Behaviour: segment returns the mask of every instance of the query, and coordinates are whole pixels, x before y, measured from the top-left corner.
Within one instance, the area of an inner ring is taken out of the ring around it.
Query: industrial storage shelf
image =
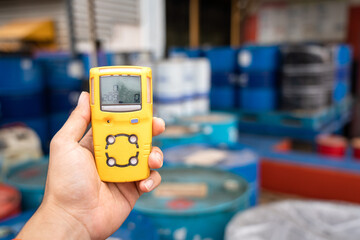
[[[331,157],[327,157],[314,153],[295,151],[285,147],[279,147],[286,145],[286,139],[284,138],[243,134],[240,138],[240,143],[252,147],[260,156],[260,184],[262,188],[273,191],[298,195],[313,198],[337,200],[341,200],[360,203],[360,194],[356,191],[360,186],[360,160],[352,158],[351,149],[348,149],[346,157],[341,158]]]
[[[303,128],[315,130],[321,130],[325,126],[335,120],[341,119],[343,115],[350,111],[352,100],[350,97],[348,97],[339,102],[334,104],[326,109],[322,109],[317,111],[304,111],[284,112],[280,111],[270,112],[259,112],[244,110],[240,110],[236,111],[239,117],[239,121],[245,123],[252,123],[263,124],[267,125],[288,127]]]

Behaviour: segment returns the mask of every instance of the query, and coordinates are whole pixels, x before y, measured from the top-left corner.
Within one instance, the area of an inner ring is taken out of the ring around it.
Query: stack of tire
[[[211,82],[210,101],[210,105],[212,109],[217,109],[222,110],[227,109],[231,109],[235,108],[235,88],[234,86],[237,78],[236,63],[236,55],[238,50],[234,49],[230,47],[218,47],[216,48],[212,48],[205,51],[205,56],[209,59],[211,68]]]
[[[44,84],[39,64],[29,55],[12,54],[0,55],[0,71],[2,75],[0,79],[0,126],[18,124],[25,125],[35,130],[39,136],[44,147],[47,140],[47,129],[46,108],[44,98]]]
[[[281,105],[284,110],[316,110],[324,108],[332,104],[334,84],[334,69],[333,60],[331,54],[331,49],[328,47],[317,45],[290,45],[282,47],[282,58],[283,62],[282,69],[281,94]]]
[[[280,63],[280,54],[278,46],[269,46],[249,45],[243,47],[238,54],[238,66],[241,73],[238,83],[240,87],[239,90],[239,105],[241,109],[252,111],[268,111],[275,110],[277,106],[278,94],[278,83]]]

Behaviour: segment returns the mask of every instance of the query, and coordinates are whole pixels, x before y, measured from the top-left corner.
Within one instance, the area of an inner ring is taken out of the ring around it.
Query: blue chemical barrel
[[[0,56],[0,72],[5,76],[0,79],[0,95],[17,95],[37,93],[42,92],[44,85],[41,73],[40,66],[37,61],[35,61],[30,58],[10,56]]]
[[[185,164],[191,166],[202,165],[215,167],[235,173],[245,179],[249,184],[249,190],[250,206],[254,206],[258,203],[259,183],[259,159],[256,153],[243,145],[238,144],[225,148],[220,148],[206,144],[191,144],[174,147],[164,150],[164,155],[165,157],[164,162],[165,166],[176,166]]]
[[[338,44],[333,47],[333,51],[335,67],[337,68],[341,67],[345,67],[350,66],[352,62],[353,54],[352,48],[348,45],[344,44]]]
[[[230,47],[218,47],[216,48],[212,48],[205,51],[205,56],[209,59],[212,73],[234,73],[236,70],[236,55],[238,51],[237,50]]]
[[[242,73],[239,77],[238,83],[240,87],[253,88],[275,88],[278,86],[278,82],[279,76],[276,72],[268,72],[262,71],[264,72],[256,72]]]
[[[47,86],[51,89],[61,89],[80,90],[82,83],[81,79],[84,77],[84,67],[82,61],[78,59],[73,59],[69,53],[63,52],[42,52],[37,55],[37,60],[42,64],[43,68],[43,75]]]
[[[183,118],[179,120],[181,121],[189,126],[198,127],[201,129],[205,136],[205,141],[212,144],[217,145],[231,145],[237,142],[238,135],[238,131],[237,127],[238,121],[236,116],[231,114],[217,112],[214,113]]]
[[[161,239],[182,239],[186,240],[195,239],[223,239],[225,226],[234,214],[239,211],[245,210],[249,205],[249,195],[247,182],[242,178],[232,173],[225,171],[211,168],[195,167],[172,167],[159,170],[162,177],[162,184],[155,191],[145,194],[140,198],[135,206],[136,210],[149,217],[153,222],[157,229]]]
[[[175,146],[193,143],[199,143],[204,141],[204,135],[198,127],[193,127],[182,125],[169,125],[171,126],[166,126],[166,129],[164,133],[160,135],[153,138],[153,145],[161,148],[164,149]]]
[[[58,112],[69,112],[73,110],[76,106],[78,101],[79,95],[80,97],[81,92],[76,90],[51,90],[47,93],[49,94],[48,99],[48,106],[49,112],[53,113]]]
[[[22,197],[22,210],[29,210],[38,208],[42,200],[44,194],[46,178],[47,174],[48,166],[48,158],[44,158],[40,161],[30,162],[23,164],[17,166],[10,169],[3,180],[8,184],[13,186],[18,189],[21,193]]]
[[[235,84],[237,80],[237,75],[232,73],[228,73],[224,72],[225,73],[212,73],[211,76],[211,85],[214,86],[231,86]]]
[[[9,94],[0,94],[0,117],[5,118],[26,118],[37,117],[45,114],[45,96],[41,91],[36,93],[31,93]]]
[[[140,214],[133,210],[128,217],[122,225],[109,239],[116,240],[133,240],[137,239],[150,240],[158,240],[159,236],[156,231],[154,226],[150,220],[146,217]],[[10,240],[16,237],[16,236],[20,231],[21,229],[34,213],[35,212],[30,210],[23,213],[5,221],[0,222],[0,240]]]
[[[271,111],[276,109],[277,103],[277,98],[278,98],[276,89],[270,88],[243,88],[239,90],[240,92],[240,107],[243,109],[253,111]]]
[[[280,67],[280,51],[278,46],[265,46],[253,45],[249,45],[241,48],[237,56],[237,61],[240,72],[277,72]]]
[[[58,132],[65,123],[67,120],[70,114],[70,112],[59,112],[57,113],[52,113],[48,116],[49,120],[49,135],[50,139]]]
[[[235,106],[235,88],[232,86],[212,86],[210,90],[210,105],[212,109],[233,109]]]

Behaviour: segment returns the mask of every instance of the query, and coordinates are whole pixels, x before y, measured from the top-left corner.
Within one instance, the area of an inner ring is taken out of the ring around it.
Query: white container
[[[193,111],[192,115],[199,115],[206,114],[210,112],[210,101],[208,96],[204,96],[193,99],[192,103],[193,105]]]
[[[198,95],[209,94],[211,86],[211,72],[209,60],[205,58],[195,58],[191,60],[194,67],[195,91],[196,95]]]
[[[162,118],[167,124],[175,122],[177,118],[184,116],[185,116],[184,110],[183,103],[182,101],[178,102],[166,103],[155,103],[154,106],[153,111],[154,109],[154,116]]]
[[[183,96],[183,61],[178,59],[171,59],[158,62],[153,69],[153,93],[155,101],[164,102],[176,100],[180,101]]]

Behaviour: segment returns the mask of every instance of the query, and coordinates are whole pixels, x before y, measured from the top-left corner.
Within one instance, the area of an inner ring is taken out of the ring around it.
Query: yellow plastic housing
[[[92,68],[90,71],[90,98],[94,151],[97,169],[101,180],[107,182],[132,182],[148,178],[150,171],[148,164],[148,159],[152,146],[152,127],[153,107],[152,84],[152,78],[151,69],[147,67],[129,66],[113,66],[109,67],[104,67]],[[141,110],[125,112],[110,112],[101,110],[100,96],[100,77],[111,75],[136,75],[141,76]],[[130,158],[137,155],[137,165],[130,165]],[[117,139],[112,145],[107,141],[108,136],[113,136]],[[137,138],[136,144],[132,144],[129,137],[135,135]],[[114,163],[114,158],[118,166],[109,166],[109,157],[113,158],[111,163]],[[137,123],[133,120],[137,119]]]

